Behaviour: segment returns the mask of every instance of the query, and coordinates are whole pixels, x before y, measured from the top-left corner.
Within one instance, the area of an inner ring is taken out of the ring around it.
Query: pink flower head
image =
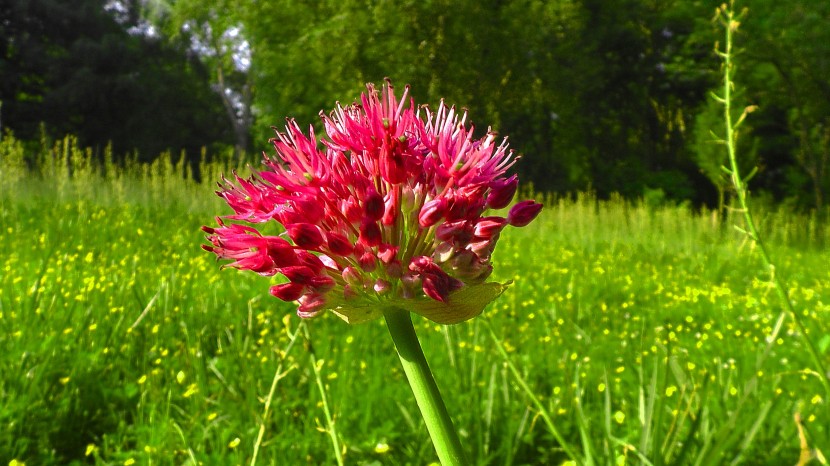
[[[327,136],[319,142],[311,129],[305,134],[293,119],[272,141],[277,155],[264,158],[264,169],[246,180],[234,175],[235,181],[223,180],[218,193],[235,212],[224,218],[255,225],[273,220],[283,226],[283,236],[264,236],[252,226],[218,220],[219,228],[204,227],[210,245],[202,246],[222,259],[232,260],[229,266],[268,276],[280,274],[289,282],[270,286],[270,294],[285,301],[297,301],[299,316],[310,318],[330,310],[352,324],[382,317],[384,309],[396,307],[413,311],[441,324],[456,323],[475,317],[508,286],[486,280],[492,271],[490,258],[503,227],[528,225],[538,214],[542,205],[528,200],[513,207],[506,218],[490,214],[487,210],[507,207],[516,192],[518,177],[505,174],[516,161],[505,140],[497,144],[492,130],[480,139],[473,139],[473,127],[466,125],[466,116],[441,103],[436,111],[416,107],[407,87],[398,101],[389,82],[379,91],[370,83],[358,103],[336,109],[329,115],[321,115]]]

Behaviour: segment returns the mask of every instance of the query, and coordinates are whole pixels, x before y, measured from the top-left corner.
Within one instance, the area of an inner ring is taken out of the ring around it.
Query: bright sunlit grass
[[[3,146],[0,212],[0,461],[33,464],[249,464],[261,423],[266,425],[256,464],[331,464],[334,458],[315,372],[323,383],[347,464],[427,464],[436,459],[428,435],[412,405],[392,344],[381,322],[350,327],[329,316],[307,322],[314,346],[302,338],[291,344],[299,322],[292,307],[262,292],[269,279],[225,270],[200,248],[201,226],[222,209],[210,186],[182,180],[183,167],[161,161],[152,170],[114,170],[102,178],[71,144],[38,176],[13,171],[20,149]],[[549,199],[539,220],[527,228],[505,231],[495,257],[497,281],[514,280],[513,286],[478,319],[445,329],[420,318],[415,322],[448,404],[458,407],[453,418],[470,457],[480,464],[562,464],[565,455],[506,366],[488,332],[485,321],[567,442],[580,451],[591,451],[598,463],[635,464],[673,464],[680,458],[701,464],[727,464],[735,459],[766,464],[794,464],[801,454],[799,424],[809,447],[829,451],[828,401],[790,320],[776,321],[782,310],[750,244],[730,228],[731,221],[673,206],[655,206],[581,196],[576,199]],[[781,270],[788,277],[792,300],[825,361],[830,344],[830,258],[828,233],[809,218],[772,210],[758,213]],[[278,365],[285,371],[277,383],[267,419],[260,418]],[[207,179],[228,168],[215,164],[203,167]],[[766,341],[777,324],[784,326],[778,340]]]

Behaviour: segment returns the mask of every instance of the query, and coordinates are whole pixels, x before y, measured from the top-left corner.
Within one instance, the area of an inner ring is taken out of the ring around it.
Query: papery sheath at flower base
[[[298,315],[307,319],[330,311],[350,324],[385,317],[442,462],[446,464],[463,464],[458,455],[445,460],[430,422],[451,424],[418,344],[409,317],[410,311],[440,324],[455,324],[475,317],[510,284],[487,281],[492,271],[491,257],[503,228],[527,226],[540,212],[542,205],[530,200],[517,203],[504,218],[489,211],[505,208],[513,201],[519,179],[506,173],[516,160],[505,139],[498,141],[492,130],[476,140],[464,114],[441,103],[435,111],[415,105],[407,87],[398,100],[389,81],[379,90],[370,83],[360,101],[321,116],[326,135],[319,140],[311,127],[305,133],[294,120],[288,120],[285,130],[272,139],[274,155],[264,156],[263,168],[246,180],[235,174],[233,180],[222,179],[218,193],[235,213],[217,219],[218,227],[204,227],[209,244],[202,247],[231,262],[227,266],[253,271],[261,275],[284,277],[270,287],[270,294],[285,301],[296,301]],[[443,410],[443,418],[430,420],[418,393],[431,391]],[[418,360],[413,370],[427,373],[411,375],[407,367],[408,359]],[[261,233],[266,229],[284,232],[274,236]],[[418,389],[413,379],[428,378]]]

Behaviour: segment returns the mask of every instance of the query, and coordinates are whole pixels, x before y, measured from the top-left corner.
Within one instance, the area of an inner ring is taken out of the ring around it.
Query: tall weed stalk
[[[808,352],[826,395],[826,399],[830,399],[830,383],[827,372],[800,316],[796,311],[790,299],[786,281],[776,270],[775,263],[772,259],[767,246],[758,229],[750,208],[750,199],[745,178],[741,173],[741,168],[738,163],[736,150],[740,127],[747,117],[756,107],[752,106],[746,107],[735,122],[732,117],[732,92],[735,86],[734,79],[734,64],[733,37],[746,10],[736,14],[733,1],[728,5],[724,4],[717,10],[716,17],[724,29],[725,44],[723,49],[718,48],[716,52],[722,60],[723,78],[722,95],[713,94],[714,98],[723,105],[723,115],[725,127],[725,138],[717,138],[716,141],[726,146],[730,166],[723,168],[731,180],[738,204],[738,210],[743,216],[745,228],[734,226],[749,238],[757,248],[769,274],[771,283],[784,307],[784,312],[790,316]],[[777,339],[782,326],[776,326],[768,341],[773,341]]]

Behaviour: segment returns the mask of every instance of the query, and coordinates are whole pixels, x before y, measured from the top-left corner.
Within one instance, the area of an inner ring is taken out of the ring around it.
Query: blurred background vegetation
[[[253,161],[286,116],[317,125],[319,111],[356,99],[366,83],[390,78],[400,88],[410,83],[416,102],[436,105],[440,99],[467,108],[480,133],[488,126],[507,136],[524,158],[517,170],[539,190],[560,193],[592,191],[602,198],[614,193],[713,206],[728,202],[729,186],[720,168],[726,153],[711,142],[721,120],[708,94],[719,85],[719,64],[713,46],[720,34],[711,20],[718,2],[675,0],[457,0],[416,1],[156,0],[3,0],[0,4],[0,120],[3,133],[35,145],[71,134],[103,159],[109,144],[115,157],[151,161],[164,151],[182,152],[190,159],[230,152]],[[750,182],[753,190],[802,210],[824,210],[830,189],[830,1],[821,0],[744,0],[750,13],[738,36],[738,106],[757,105],[742,134],[744,165],[755,164],[760,168]]]

